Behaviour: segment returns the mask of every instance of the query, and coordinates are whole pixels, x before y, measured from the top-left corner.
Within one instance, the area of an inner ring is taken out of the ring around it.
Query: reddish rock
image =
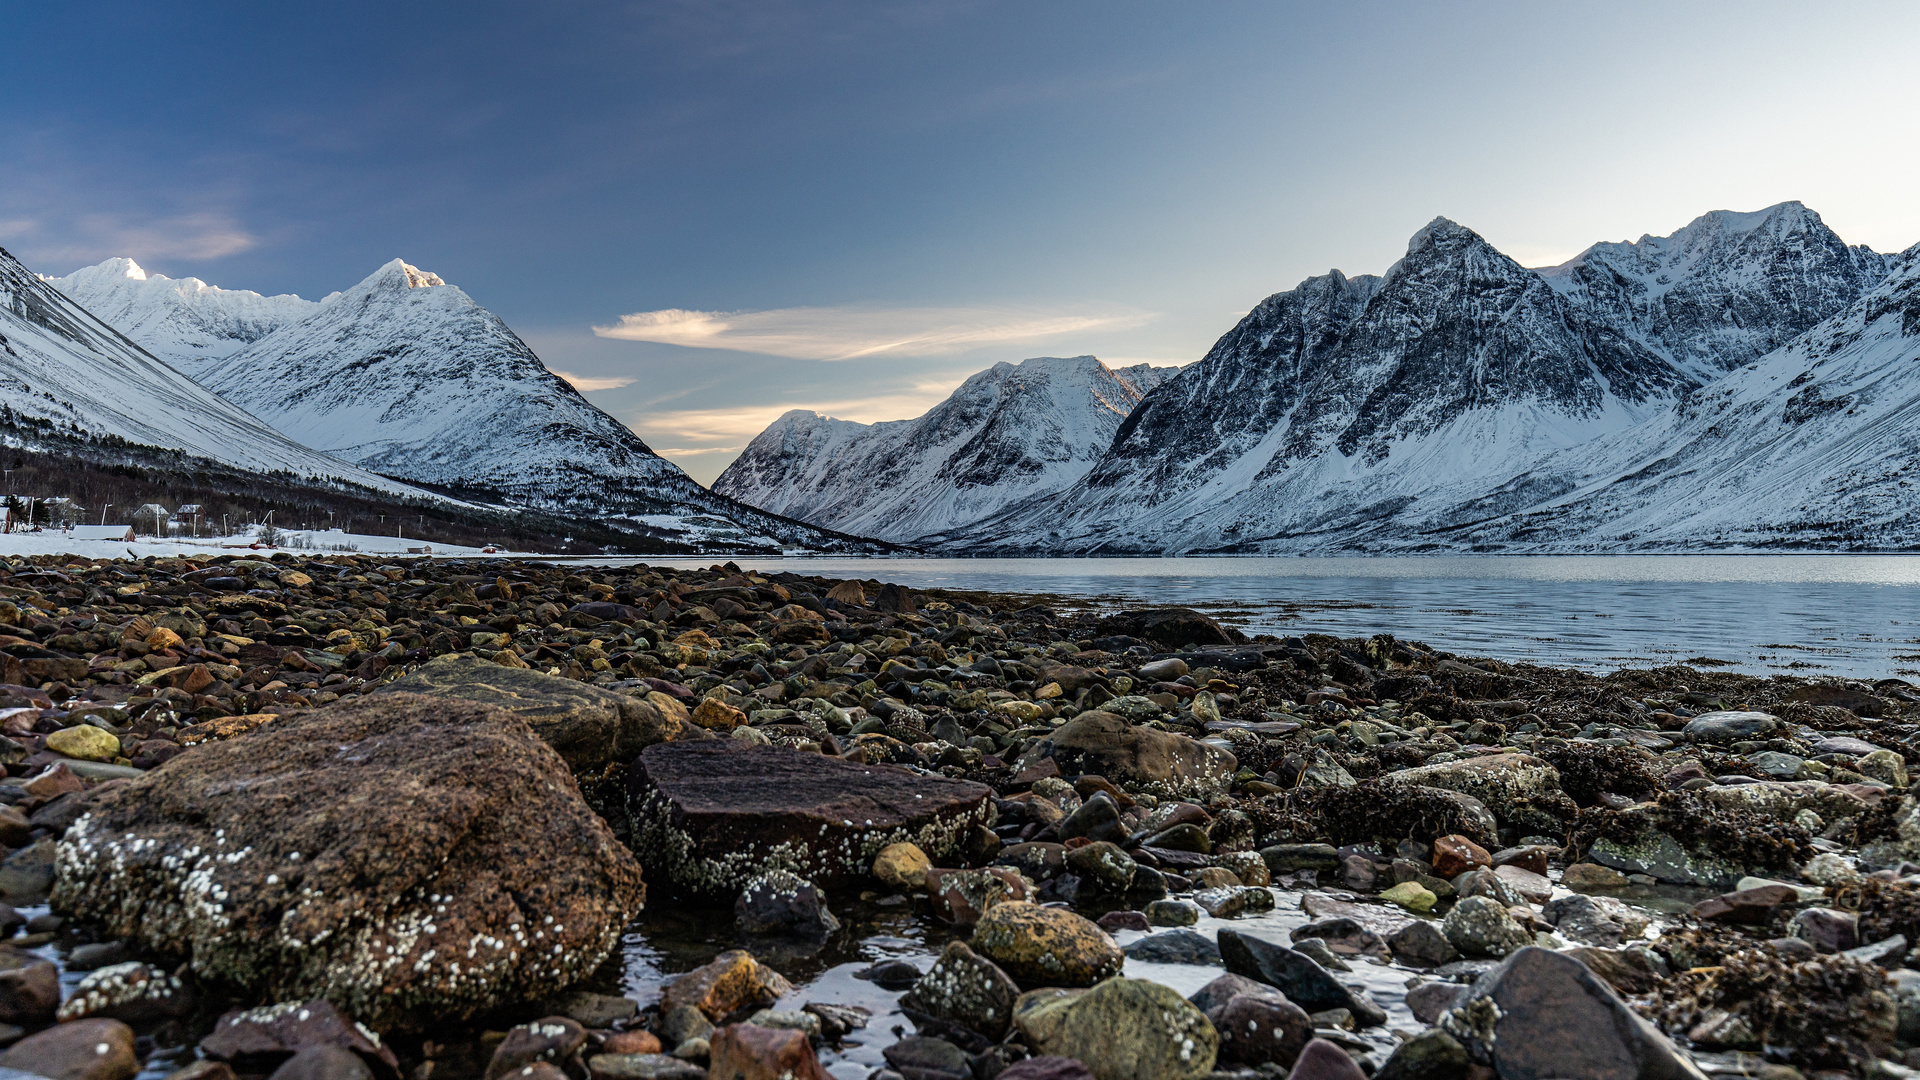
[[[325,1000],[316,1000],[304,1003],[292,1002],[230,1012],[217,1019],[211,1032],[200,1042],[200,1049],[207,1057],[235,1064],[241,1072],[269,1072],[299,1050],[314,1046],[334,1046],[349,1049],[381,1067],[382,1075],[397,1076],[399,1064],[392,1050]]]
[[[20,1070],[53,1080],[130,1080],[139,1070],[133,1031],[124,1022],[108,1019],[85,1019],[55,1026],[22,1039],[0,1054],[0,1068]]]
[[[1327,1040],[1314,1039],[1308,1042],[1288,1075],[1288,1080],[1367,1080],[1367,1076],[1344,1049]]]
[[[1434,841],[1432,862],[1437,875],[1449,880],[1471,870],[1492,866],[1491,857],[1485,849],[1467,837],[1455,834],[1438,838]]]
[[[662,1044],[657,1036],[644,1030],[609,1033],[603,1041],[601,1052],[608,1054],[631,1054],[658,1053],[662,1051]]]
[[[794,1030],[762,1028],[751,1024],[734,1024],[717,1029],[710,1037],[709,1080],[834,1080],[820,1064],[806,1035]]]
[[[484,1074],[484,1080],[499,1080],[536,1061],[557,1065],[564,1062],[576,1052],[586,1039],[586,1030],[578,1023],[564,1016],[550,1016],[542,1019],[514,1026],[497,1048]]]
[[[1707,920],[1754,925],[1764,925],[1780,907],[1798,901],[1798,891],[1788,885],[1767,885],[1722,894],[1696,903],[1691,911],[1694,917]]]
[[[974,870],[931,869],[927,872],[926,885],[934,913],[942,919],[960,926],[973,926],[992,907],[1002,902],[1031,900],[1030,884],[1017,870],[1001,867],[988,867]]]

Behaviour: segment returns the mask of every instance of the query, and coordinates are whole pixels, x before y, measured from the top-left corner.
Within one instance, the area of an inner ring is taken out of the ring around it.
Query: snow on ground
[[[60,530],[0,533],[0,556],[31,555],[73,555],[96,559],[116,559],[196,555],[210,557],[226,554],[254,554],[267,557],[280,550],[302,557],[352,553],[403,556],[429,554],[439,557],[525,557],[531,553],[426,542],[411,538],[329,530],[281,530],[279,545],[254,547],[256,536],[252,532],[217,538],[167,538],[141,537],[132,542],[73,539]]]

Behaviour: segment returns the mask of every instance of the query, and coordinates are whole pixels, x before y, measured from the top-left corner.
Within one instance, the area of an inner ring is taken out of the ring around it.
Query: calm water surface
[[[743,568],[895,581],[908,586],[1052,593],[1082,598],[1097,605],[1178,604],[1209,610],[1248,633],[1366,635],[1383,631],[1458,652],[1598,671],[1709,658],[1750,673],[1826,674],[1868,678],[1920,676],[1920,556],[1701,556],[1474,556],[1343,558],[939,559],[736,558]],[[716,559],[653,560],[664,565],[706,566]]]

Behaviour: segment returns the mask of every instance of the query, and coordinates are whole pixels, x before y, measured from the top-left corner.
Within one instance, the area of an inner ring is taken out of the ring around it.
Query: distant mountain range
[[[1915,251],[1892,257],[1843,243],[1811,210],[1790,201],[1755,213],[1711,212],[1670,236],[1596,245],[1562,266],[1527,270],[1463,226],[1439,218],[1411,238],[1406,256],[1379,277],[1328,273],[1264,300],[1201,359],[1152,386],[1111,436],[1084,419],[1088,406],[1036,401],[1023,411],[1060,438],[1059,455],[1093,463],[1075,478],[976,487],[951,518],[1006,494],[999,509],[921,533],[933,518],[902,512],[893,537],[923,548],[970,553],[1065,554],[1877,549],[1920,547],[1912,526],[1920,501],[1904,475],[1920,430],[1920,318],[1913,306]],[[884,477],[939,477],[951,452],[931,439],[890,443],[885,468],[822,468],[848,459],[809,449],[834,422],[789,415],[764,432],[722,482],[742,499],[778,501],[801,519],[851,521],[897,497]],[[914,422],[917,426],[955,409],[953,399]]]
[[[1062,491],[1084,476],[1140,399],[1175,370],[1141,365],[1115,370],[1091,356],[1029,359],[1017,365],[1002,363],[969,378],[940,405],[919,418],[866,425],[796,409],[782,416],[756,438],[716,481],[714,490],[743,502],[850,533],[900,541],[967,525],[1022,499]]]
[[[7,257],[18,292],[92,330],[63,338],[60,375],[11,365],[0,403],[32,412],[49,392],[74,397],[68,413],[136,444],[188,450],[224,463],[287,469],[306,476],[330,469],[411,492],[420,486],[474,503],[526,507],[593,520],[643,536],[699,547],[872,553],[886,548],[735,502],[703,488],[549,370],[501,320],[440,278],[395,259],[355,286],[317,301],[216,288],[199,281],[148,275],[129,259],[115,259],[56,279],[37,279]],[[205,428],[202,415],[241,417],[259,436]],[[143,403],[163,391],[186,396],[191,405],[160,414]],[[119,398],[129,399],[127,422],[107,423]],[[110,312],[118,333],[84,309]]]
[[[864,425],[796,410],[775,421],[707,491],[547,369],[510,328],[461,290],[398,260],[319,302],[152,276],[126,258],[45,280],[0,252],[0,418],[15,439],[80,438],[175,450],[246,470],[389,494],[540,511],[695,548],[878,553],[891,543],[964,554],[1571,552],[1722,550],[1909,550],[1920,546],[1920,310],[1920,246],[1892,256],[1844,243],[1810,210],[1792,201],[1752,213],[1710,212],[1669,236],[1595,245],[1561,266],[1526,269],[1470,230],[1441,217],[1414,235],[1403,258],[1378,276],[1330,272],[1263,300],[1197,362],[1182,368],[1109,367],[1090,355],[994,365],[919,418]]]

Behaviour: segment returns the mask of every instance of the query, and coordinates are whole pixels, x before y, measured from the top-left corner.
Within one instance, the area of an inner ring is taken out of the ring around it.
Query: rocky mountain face
[[[746,542],[805,549],[846,550],[850,540],[716,496],[654,453],[631,430],[597,408],[556,375],[498,317],[434,275],[395,259],[364,280],[237,352],[199,365],[195,376],[207,387],[261,416],[288,436],[381,473],[478,498],[609,521],[673,540]]]
[[[1545,281],[1451,220],[1438,219],[1412,237],[1406,256],[1380,278],[1328,274],[1264,301],[1202,359],[1147,396],[1082,483],[1053,499],[1027,501],[937,542],[1056,551],[1262,550],[1350,534],[1432,502],[1448,503],[1505,480],[1547,454],[1631,426],[1671,405],[1697,382],[1636,339],[1593,317]]]
[[[220,289],[195,278],[174,279],[148,273],[130,258],[114,258],[59,278],[47,278],[48,283],[154,355],[193,375],[213,360],[222,358],[311,313],[319,304],[290,294],[264,296],[253,291]]]
[[[8,437],[31,445],[37,433],[96,440],[112,437],[143,446],[178,451],[255,472],[282,472],[298,477],[426,498],[422,492],[296,442],[253,415],[213,393],[147,351],[19,263],[12,255],[0,250],[0,403]]]
[[[1886,276],[1888,258],[1865,247],[1848,247],[1816,214],[1798,202],[1787,202],[1752,213],[1712,211],[1667,237],[1643,236],[1638,242],[1598,243],[1567,263],[1540,271],[1547,282],[1611,327],[1619,329],[1705,382],[1765,355],[1855,301]]]
[[[1914,494],[1920,450],[1920,251],[1920,245],[1885,260],[1888,271],[1880,285],[1776,351],[1694,393],[1671,409],[1615,436],[1544,459],[1526,482],[1518,481],[1453,511],[1453,540],[1481,549],[1522,550],[1748,549],[1879,550],[1911,548],[1920,534],[1920,501]],[[1551,498],[1513,497],[1527,485],[1564,489]]]
[[[1469,551],[1901,546],[1903,451],[1920,433],[1904,411],[1903,339],[1888,329],[1910,260],[1844,244],[1806,207],[1789,202],[1751,214],[1709,213],[1671,236],[1595,246],[1561,267],[1526,271],[1462,227],[1441,218],[1415,236],[1404,259],[1379,278],[1328,274],[1264,301],[1206,355],[1145,398],[1083,481],[1055,495],[1027,498],[992,517],[926,539],[931,546],[958,550],[1044,553]]]
[[[833,419],[805,410],[790,411],[761,433],[715,482],[714,490],[748,504],[845,532],[901,542],[975,522],[1018,500],[1060,492],[1086,474],[1143,395],[1173,372],[1144,365],[1115,370],[1091,356],[1032,358],[1017,364],[1001,363],[968,379],[938,406],[916,419],[869,424]]]

